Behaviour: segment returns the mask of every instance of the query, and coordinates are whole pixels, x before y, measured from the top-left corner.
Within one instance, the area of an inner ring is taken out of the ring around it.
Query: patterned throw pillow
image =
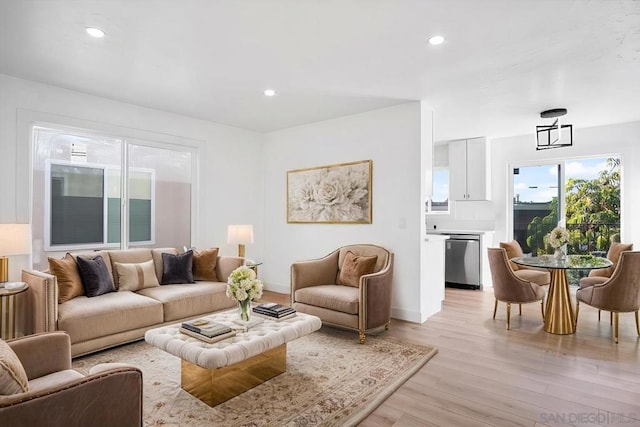
[[[15,353],[7,343],[0,339],[0,395],[10,395],[29,391],[28,390],[28,378],[23,366]]]
[[[341,268],[338,275],[337,284],[355,287],[359,287],[359,281],[361,276],[373,273],[376,265],[377,259],[377,255],[369,256],[357,256],[350,251],[347,251]]]
[[[160,286],[156,276],[153,259],[148,261],[140,263],[124,263],[114,262],[115,269],[117,273],[119,286],[118,287],[119,291],[134,291],[150,287],[155,287]]]
[[[93,297],[115,291],[111,277],[102,256],[97,256],[92,259],[86,258],[82,256],[78,256],[76,259],[86,296],[89,297]]]
[[[173,284],[178,284],[193,283],[193,274],[192,270],[193,266],[193,251],[190,250],[182,254],[175,255],[167,253],[162,253],[163,266],[162,285]]]
[[[216,271],[216,265],[219,248],[212,248],[207,250],[195,251],[193,253],[193,272],[194,280],[215,281],[219,281]]]
[[[58,304],[61,304],[71,299],[84,294],[84,290],[76,261],[68,252],[63,259],[48,258],[49,267],[50,273],[57,277],[57,283],[59,292],[58,299]]]

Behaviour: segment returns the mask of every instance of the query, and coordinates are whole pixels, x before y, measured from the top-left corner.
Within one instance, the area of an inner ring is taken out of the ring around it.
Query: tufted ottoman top
[[[148,330],[145,334],[146,342],[186,361],[204,368],[221,368],[242,361],[288,342],[309,334],[319,329],[323,323],[318,317],[298,312],[295,317],[279,321],[266,319],[260,324],[252,327],[246,332],[238,331],[236,336],[210,344],[179,332],[180,324],[172,325]],[[238,318],[237,309],[203,316],[201,317],[234,327],[233,320]]]

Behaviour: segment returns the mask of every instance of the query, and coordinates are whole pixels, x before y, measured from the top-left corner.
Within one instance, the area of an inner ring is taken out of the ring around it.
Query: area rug
[[[139,367],[143,371],[144,421],[145,426],[334,426],[355,425],[367,416],[431,358],[436,354],[437,349],[401,342],[382,336],[368,336],[365,345],[358,344],[355,333],[324,327],[312,334],[288,343],[286,372],[218,406],[211,408],[180,388],[180,359],[141,341],[78,359],[73,362],[74,369],[86,374],[93,365],[109,362],[124,362]]]

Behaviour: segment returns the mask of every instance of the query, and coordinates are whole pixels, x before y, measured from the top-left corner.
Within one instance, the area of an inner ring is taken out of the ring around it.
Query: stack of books
[[[296,311],[293,308],[274,303],[265,303],[257,305],[253,308],[253,312],[257,315],[262,317],[269,318],[277,320],[281,320],[293,317],[296,315]]]
[[[236,332],[232,329],[229,326],[206,319],[197,319],[191,321],[183,322],[180,328],[180,332],[186,335],[199,339],[208,343],[212,343],[223,340],[230,337],[235,336]]]

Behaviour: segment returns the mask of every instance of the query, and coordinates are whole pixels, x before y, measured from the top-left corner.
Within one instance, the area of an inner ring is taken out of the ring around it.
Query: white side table
[[[16,338],[16,310],[15,295],[25,292],[28,288],[28,284],[21,282],[6,282],[4,286],[8,285],[12,288],[0,287],[0,337],[4,340],[8,340]],[[21,287],[12,287],[22,283]]]

